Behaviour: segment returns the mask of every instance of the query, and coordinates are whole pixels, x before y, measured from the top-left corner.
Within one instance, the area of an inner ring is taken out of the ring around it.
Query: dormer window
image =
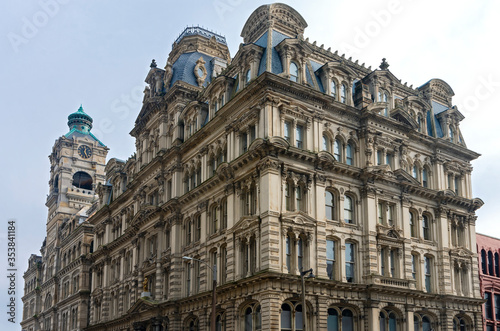
[[[293,82],[298,82],[298,65],[293,62],[291,62],[290,65],[290,80],[295,81]]]
[[[449,139],[452,143],[454,140],[454,132],[451,126],[449,128]]]

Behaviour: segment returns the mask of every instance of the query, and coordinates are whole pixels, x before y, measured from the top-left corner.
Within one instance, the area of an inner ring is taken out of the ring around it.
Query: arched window
[[[286,239],[286,244],[285,242],[286,248],[286,266],[289,273],[291,273],[292,272],[291,267],[291,239],[289,234],[287,234]]]
[[[432,258],[427,256],[425,256],[424,259],[425,279],[425,288],[427,292],[431,292],[432,290]]]
[[[429,187],[428,176],[428,171],[426,167],[424,167],[422,171],[422,183],[423,187],[427,188]]]
[[[342,84],[341,89],[341,101],[342,103],[346,103],[347,101],[347,88],[345,84]]]
[[[396,314],[392,311],[388,310],[382,310],[380,313],[379,317],[380,327],[380,331],[397,331],[397,324],[398,326]]]
[[[419,170],[417,165],[416,164],[413,166],[412,173],[413,177],[418,180],[418,176]]]
[[[244,331],[260,331],[262,328],[261,308],[260,305],[256,305],[258,306],[251,306],[247,308],[246,308],[245,312],[244,323]]]
[[[432,329],[431,320],[428,316],[419,314],[420,313],[415,313],[414,316],[414,330],[417,331],[431,331]]]
[[[354,163],[354,155],[353,151],[354,149],[351,143],[348,143],[346,146],[346,164],[349,165],[353,165]]]
[[[335,81],[332,78],[330,88],[330,93],[333,98],[336,99],[337,93],[337,89]]]
[[[281,330],[292,330],[292,311],[290,305],[289,305],[285,303],[281,305]]]
[[[322,150],[324,151],[328,151],[329,140],[327,136],[325,135],[323,135],[322,140]]]
[[[455,316],[453,320],[453,331],[467,331],[468,329],[465,322],[464,318],[460,316]]]
[[[339,316],[337,310],[332,308],[329,308],[328,310],[327,327],[327,331],[338,331],[339,329]]]
[[[422,215],[422,232],[424,240],[431,240],[431,233],[430,229],[429,218],[426,214]]]
[[[383,100],[381,100],[385,103],[389,102],[388,101],[388,94],[384,92],[383,96]],[[388,104],[384,109],[384,116],[389,116],[388,108]]]
[[[352,311],[348,309],[344,309],[342,312],[342,331],[353,331],[354,329],[354,322],[353,315]]]
[[[349,282],[354,282],[355,280],[355,244],[353,243],[347,242],[345,245],[345,269],[346,275],[345,273],[346,281]]]
[[[219,219],[217,211],[217,205],[215,204],[213,204],[210,209],[210,215],[212,226],[212,233],[214,233],[218,232],[219,228]]]
[[[92,190],[92,184],[93,182],[91,176],[85,172],[81,171],[77,172],[73,175],[73,180],[72,185],[78,188],[84,189],[87,190]]]
[[[500,276],[499,255],[497,251],[495,254],[495,276],[500,277]]]
[[[353,200],[350,196],[346,195],[344,197],[344,222],[347,223],[352,224],[354,221],[354,217],[353,219],[354,214],[353,209]]]
[[[226,330],[225,323],[225,314],[221,313],[216,316],[216,331],[224,331]]]
[[[491,251],[488,251],[488,271],[489,275],[494,275],[494,270],[493,255]]]
[[[487,273],[488,275],[487,264],[487,257],[486,252],[483,248],[481,251],[481,259],[482,273],[486,275]]]
[[[292,62],[290,64],[289,70],[290,68],[290,80],[295,81],[293,82],[298,82],[299,73],[298,72],[298,67],[296,63]]]
[[[342,143],[339,139],[335,139],[334,144],[334,156],[336,161],[338,162],[342,162]]]
[[[409,215],[410,233],[411,237],[417,237],[417,230],[416,219],[417,219],[414,212],[410,211],[409,214]]]
[[[454,140],[454,131],[452,127],[450,125],[449,130],[449,139],[452,143]]]
[[[333,193],[329,191],[325,191],[325,211],[326,219],[331,220],[333,220],[335,217],[335,208],[334,210],[335,204],[335,197]]]
[[[336,241],[331,239],[327,239],[326,244],[326,254],[327,274],[330,280],[335,278],[336,260]]]

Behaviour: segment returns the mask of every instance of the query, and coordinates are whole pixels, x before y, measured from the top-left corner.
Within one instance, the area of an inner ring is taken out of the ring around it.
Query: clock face
[[[78,149],[78,153],[82,158],[86,159],[91,157],[92,155],[92,150],[88,146],[81,145]]]

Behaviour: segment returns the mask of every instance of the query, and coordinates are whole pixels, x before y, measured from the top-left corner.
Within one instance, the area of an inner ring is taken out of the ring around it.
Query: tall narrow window
[[[500,276],[499,255],[497,251],[494,256],[495,258],[495,275],[496,277],[500,277]]]
[[[334,279],[335,273],[334,275],[335,269],[335,241],[331,240],[327,240],[326,250],[327,250],[326,254],[327,270],[327,274],[329,278],[330,279]]]
[[[187,296],[190,296],[191,292],[191,265],[192,264],[188,263],[186,265],[186,271],[187,275],[186,280],[186,292]]]
[[[337,93],[336,88],[336,84],[334,80],[331,80],[330,91],[331,96],[335,99],[336,99],[336,95]]]
[[[345,195],[344,200],[344,219],[345,223],[353,224],[353,201],[351,197],[347,195]]]
[[[291,307],[287,304],[286,303],[281,306],[281,330],[292,330],[292,314]]]
[[[297,255],[298,267],[299,271],[302,271],[304,266],[303,264],[304,256],[304,246],[302,237],[299,237],[299,239],[297,245]]]
[[[242,132],[240,136],[241,136],[241,140],[242,150],[244,154],[247,151],[248,147],[248,138],[246,132]]]
[[[494,294],[494,299],[495,315],[495,319],[498,321],[500,321],[500,294]]]
[[[191,221],[188,221],[186,225],[187,227],[187,235],[186,240],[187,244],[190,244],[192,239],[191,234],[192,236],[192,225]]]
[[[428,172],[427,168],[424,167],[422,173],[422,183],[423,187],[427,188],[429,187],[428,182]]]
[[[386,268],[386,250],[388,250],[384,247],[385,248],[381,248],[380,253],[380,264],[381,276],[385,276]]]
[[[287,211],[292,211],[292,201],[291,194],[290,189],[291,191],[291,186],[289,182],[288,181],[285,185],[285,207]]]
[[[390,272],[390,276],[394,278],[395,277],[397,276],[396,271],[396,257],[397,255],[395,250],[393,249],[391,249],[389,254]]]
[[[482,273],[486,275],[487,273],[488,275],[487,266],[487,257],[485,249],[481,250],[481,259]]]
[[[379,224],[383,224],[384,222],[384,204],[379,202],[378,205],[378,222]]]
[[[386,156],[385,164],[389,165],[391,168],[392,170],[393,166],[393,155],[389,153],[387,153]]]
[[[495,276],[494,275],[494,268],[493,257],[493,253],[490,251],[488,251],[488,271],[489,275]]]
[[[285,121],[284,124],[284,137],[287,142],[291,143],[291,126],[292,128],[291,122],[287,121]]]
[[[298,82],[299,73],[298,70],[298,66],[293,62],[291,62],[290,65],[290,80],[295,81],[293,82]]]
[[[296,147],[299,148],[303,148],[303,128],[301,125],[297,125],[296,128]]]
[[[346,274],[346,281],[349,282],[354,282],[355,274],[355,255],[354,250],[355,248],[353,243],[346,243],[345,246],[345,260],[346,266],[345,264]]]
[[[387,93],[384,93],[383,96],[383,102],[386,103],[388,102],[388,97]],[[384,109],[384,116],[389,116],[388,107],[388,105],[386,105],[386,107]]]
[[[423,236],[425,240],[431,240],[431,236],[430,229],[429,219],[427,215],[423,215],[422,218],[422,224]]]
[[[412,173],[414,178],[418,180],[418,169],[417,165],[414,165],[413,168]]]
[[[297,331],[303,331],[303,314],[302,305],[297,305],[295,308],[295,326],[294,330]]]
[[[353,165],[354,163],[353,148],[351,143],[348,143],[346,146],[346,164],[349,165]]]
[[[299,211],[305,211],[303,197],[302,188],[301,186],[297,186],[295,189],[295,209]]]
[[[228,211],[227,206],[227,199],[224,199],[221,205],[221,228],[223,229],[227,228]]]
[[[337,139],[335,139],[334,144],[334,156],[336,161],[338,162],[342,162],[341,155],[342,150],[342,146],[341,142]]]
[[[347,88],[345,84],[342,84],[341,89],[341,101],[342,103],[346,103],[347,99]]]
[[[411,237],[417,237],[416,228],[416,219],[413,212],[411,212],[409,213],[409,217],[410,231]]]
[[[449,138],[452,143],[454,140],[454,132],[451,126],[449,128]]]
[[[323,144],[322,149],[323,151],[327,151],[328,149],[328,142],[329,142],[328,138],[324,135],[323,134],[322,140]]]
[[[415,281],[417,278],[417,255],[416,257],[413,253],[411,256],[412,270],[412,277]]]
[[[339,318],[337,310],[332,308],[329,308],[328,310],[327,327],[327,331],[338,331],[339,329]]]
[[[334,206],[335,204],[333,192],[327,191],[325,193],[325,211],[326,219],[331,220],[335,219],[334,218]]]
[[[393,205],[389,205],[388,207],[387,205],[387,223],[389,226],[393,226],[394,224],[394,207]]]
[[[354,317],[352,311],[348,309],[344,309],[342,312],[342,331],[353,331],[354,329]]]
[[[427,257],[424,257],[425,277],[425,288],[427,292],[431,292],[432,288],[432,265],[431,267],[432,262],[430,258],[426,256]]]
[[[383,158],[383,151],[381,150],[377,150],[377,165],[381,165],[383,161],[382,162]]]
[[[459,195],[460,182],[460,178],[459,177],[455,177],[454,182],[454,190],[456,195]]]
[[[291,240],[290,235],[287,235],[286,238],[286,244],[285,242],[286,249],[286,266],[289,273],[291,273]]]
[[[196,232],[195,233],[195,241],[196,241],[200,240],[201,236],[201,215],[197,215],[195,219]]]
[[[486,319],[491,320],[493,320],[493,313],[492,296],[490,292],[484,292],[484,298],[486,301],[484,305],[485,309],[485,315]]]

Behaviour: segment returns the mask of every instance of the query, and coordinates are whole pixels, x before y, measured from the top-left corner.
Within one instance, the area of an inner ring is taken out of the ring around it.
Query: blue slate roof
[[[271,53],[272,51],[271,60],[271,72],[275,74],[279,74],[283,72],[283,69],[280,57],[278,53],[275,48],[275,46],[285,39],[291,38],[279,32],[272,30],[272,48]],[[266,70],[267,52],[269,51],[267,48],[268,36],[268,32],[265,32],[255,43],[255,44],[264,48],[265,49],[260,62],[258,75],[260,75]]]
[[[179,56],[179,57],[172,66],[173,74],[170,85],[172,86],[175,82],[180,80],[195,86],[198,86],[197,80],[194,73],[194,69],[196,65],[196,62],[201,56],[206,63],[204,65],[207,71],[207,76],[204,82],[203,87],[207,86],[211,80],[213,68],[212,62],[210,61],[214,58],[205,54],[197,52],[190,53],[185,53]]]

